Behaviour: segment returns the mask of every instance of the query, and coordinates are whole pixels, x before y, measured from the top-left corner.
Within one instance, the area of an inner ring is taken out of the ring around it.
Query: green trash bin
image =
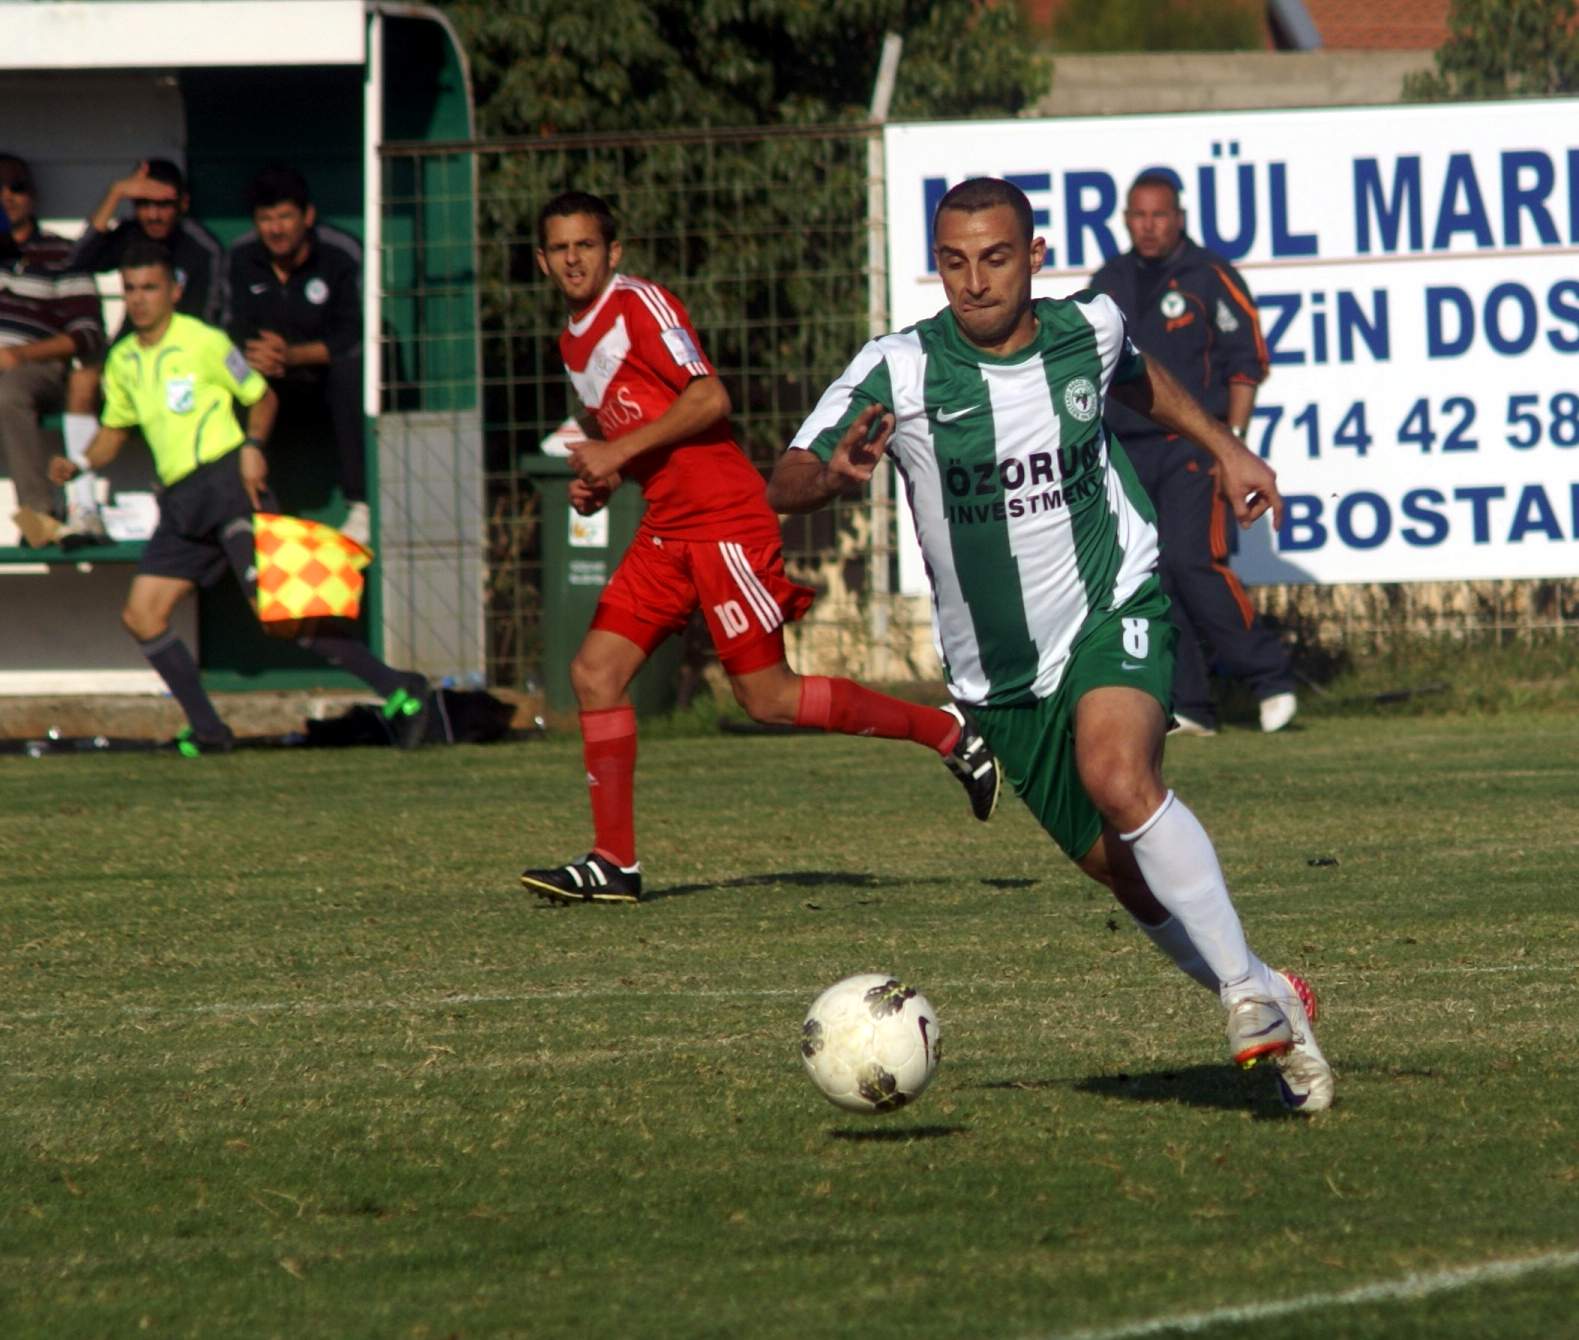
[[[532,480],[539,496],[542,564],[541,589],[542,675],[547,707],[563,713],[577,709],[569,673],[570,663],[591,622],[601,591],[638,529],[645,505],[638,487],[629,483],[616,490],[606,508],[591,517],[579,517],[569,505],[569,484],[574,474],[565,458],[533,454],[521,460],[521,472]],[[682,639],[675,635],[658,647],[631,685],[630,695],[639,715],[664,714],[674,708],[683,649]]]

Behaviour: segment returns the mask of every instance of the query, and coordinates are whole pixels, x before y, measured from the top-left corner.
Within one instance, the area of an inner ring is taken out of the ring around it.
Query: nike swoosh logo
[[[266,291],[267,285],[263,283],[249,285],[249,292],[255,295],[260,295]]]
[[[1127,661],[1121,661],[1121,669],[1124,671],[1135,671],[1145,668],[1144,663],[1131,663]]]
[[[951,412],[944,411],[940,409],[936,411],[935,418],[940,423],[952,422],[961,418],[978,408],[980,404],[974,404],[963,409]]]

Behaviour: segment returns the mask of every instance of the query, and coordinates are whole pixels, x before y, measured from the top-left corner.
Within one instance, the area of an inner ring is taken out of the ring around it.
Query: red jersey
[[[681,302],[664,288],[644,279],[616,275],[592,306],[569,321],[559,340],[560,352],[577,395],[596,419],[603,439],[611,442],[660,417],[694,378],[714,374]],[[621,473],[639,484],[648,505],[642,527],[657,535],[686,540],[730,539],[779,542],[779,521],[765,501],[765,484],[733,437],[725,418],[688,439],[640,454]]]

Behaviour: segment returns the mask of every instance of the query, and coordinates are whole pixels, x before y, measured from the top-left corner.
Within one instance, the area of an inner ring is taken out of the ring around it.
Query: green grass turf
[[[1323,1043],[1339,1070],[1339,1105],[1318,1119],[1285,1118],[1268,1087],[1226,1067],[1216,1002],[1165,964],[1106,897],[1069,867],[1011,797],[991,825],[974,824],[945,770],[913,746],[821,737],[654,736],[643,746],[637,796],[650,902],[636,908],[545,908],[516,891],[518,867],[579,855],[588,831],[576,740],[402,754],[374,750],[0,760],[0,1048],[0,1335],[29,1336],[1026,1336],[1162,1334],[1144,1322],[1287,1304],[1275,1321],[1221,1313],[1192,1333],[1239,1337],[1572,1336],[1579,1274],[1573,1262],[1426,1292],[1323,1305],[1322,1296],[1438,1272],[1579,1250],[1579,895],[1579,722],[1564,714],[1315,720],[1273,738],[1242,730],[1170,744],[1169,777],[1214,834],[1253,944],[1270,961],[1307,973],[1324,997]],[[897,971],[929,994],[944,1027],[945,1062],[920,1104],[865,1120],[835,1111],[806,1082],[796,1051],[801,1017],[823,985],[863,970]]]

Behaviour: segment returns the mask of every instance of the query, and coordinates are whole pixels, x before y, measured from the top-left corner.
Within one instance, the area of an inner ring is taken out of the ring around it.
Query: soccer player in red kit
[[[985,742],[959,708],[914,705],[874,692],[848,679],[797,675],[785,660],[783,624],[804,616],[814,594],[785,575],[778,517],[767,505],[763,480],[734,439],[727,420],[732,406],[679,300],[656,283],[616,273],[622,251],[610,207],[595,195],[571,191],[549,201],[539,213],[537,263],[564,296],[571,314],[559,348],[584,412],[579,417],[590,438],[572,453],[571,504],[584,515],[600,510],[623,479],[637,481],[647,506],[637,534],[608,582],[570,669],[577,697],[594,830],[592,851],[563,866],[523,871],[522,886],[555,902],[637,902],[642,888],[634,828],[633,786],[637,749],[636,717],[627,689],[647,657],[700,607],[738,702],[759,722],[915,741],[936,751],[967,790],[975,817],[990,818],[1001,787],[1000,769]]]

